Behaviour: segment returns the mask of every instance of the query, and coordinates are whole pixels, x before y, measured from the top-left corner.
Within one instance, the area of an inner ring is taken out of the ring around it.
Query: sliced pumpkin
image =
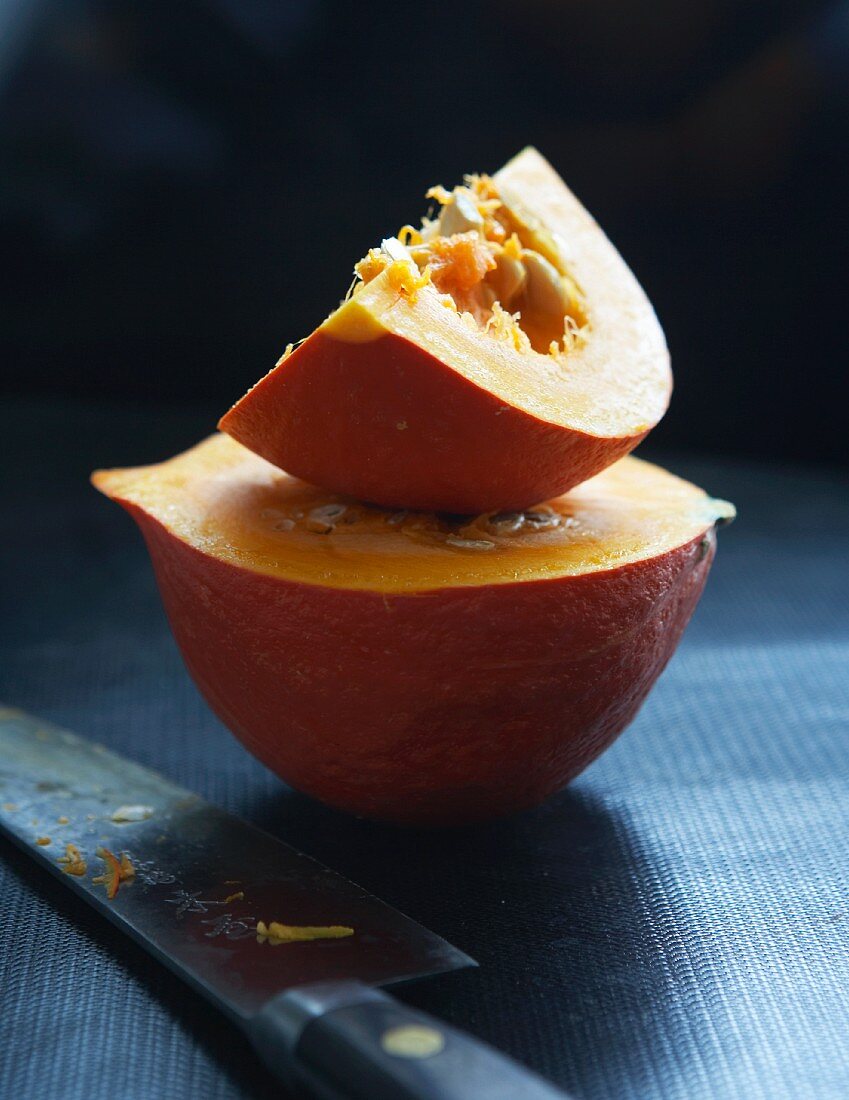
[[[431,189],[434,215],[386,240],[356,265],[356,283],[346,300],[301,345],[289,347],[279,363],[221,419],[220,428],[275,465],[310,482],[381,504],[426,510],[468,512],[527,507],[581,483],[633,449],[662,416],[668,404],[672,378],[663,334],[644,292],[609,240],[539,152],[528,148],[492,177],[470,177],[455,190]]]
[[[629,456],[567,494],[528,510],[464,516],[384,510],[311,486],[285,473],[221,434],[162,464],[94,474],[95,486],[128,509],[145,535],[174,634],[194,679],[218,715],[249,749],[290,784],[335,806],[373,817],[412,823],[445,823],[489,817],[536,804],[583,769],[629,722],[671,654],[701,593],[715,549],[714,526],[734,513],[730,506],[656,467]]]

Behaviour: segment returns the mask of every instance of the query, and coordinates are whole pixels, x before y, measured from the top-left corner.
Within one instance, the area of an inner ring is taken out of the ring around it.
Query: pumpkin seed
[[[336,521],[344,515],[346,508],[344,504],[332,503],[313,508],[308,514],[305,523],[308,530],[314,533],[327,534],[334,529]]]
[[[496,544],[492,541],[480,539],[466,539],[458,536],[450,535],[445,540],[447,544],[463,549],[480,550],[489,550],[494,549]]]
[[[505,512],[492,515],[488,520],[487,524],[490,529],[494,529],[499,534],[512,533],[520,529],[523,525],[525,518],[524,514],[520,512]]]
[[[308,515],[310,519],[329,521],[334,522],[342,517],[345,513],[347,509],[347,505],[340,503],[329,503],[324,505],[313,508]]]
[[[526,269],[521,259],[502,253],[496,257],[496,268],[487,274],[486,280],[495,292],[498,300],[505,307],[522,292],[528,278]]]
[[[522,263],[526,273],[525,297],[530,310],[545,316],[563,317],[570,305],[570,297],[564,281],[554,266],[540,254],[531,250],[523,252]]]
[[[395,236],[381,240],[381,250],[394,261],[406,261],[412,263],[414,262],[410,251]]]
[[[474,230],[481,230],[484,224],[484,220],[470,192],[466,188],[458,187],[453,190],[453,200],[442,208],[439,220],[440,233],[444,236],[449,236]]]
[[[532,510],[525,513],[524,517],[526,523],[536,530],[540,530],[551,529],[560,525],[561,521],[560,515],[554,512]]]

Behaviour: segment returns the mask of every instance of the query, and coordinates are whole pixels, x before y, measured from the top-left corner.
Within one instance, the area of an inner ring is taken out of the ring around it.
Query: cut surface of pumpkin
[[[472,513],[495,508],[525,508],[579,484],[630,451],[658,421],[668,405],[671,377],[664,337],[651,306],[632,273],[589,214],[539,153],[528,148],[492,177],[472,176],[450,192],[438,186],[427,193],[435,207],[418,229],[407,225],[356,264],[356,281],[346,300],[300,346],[289,347],[277,366],[222,418],[220,428],[273,463],[311,482],[381,504]]]
[[[93,481],[105,494],[158,520],[170,533],[204,554],[268,576],[335,588],[407,593],[457,586],[509,583],[608,570],[662,554],[690,540],[728,514],[731,506],[650,463],[629,456],[565,495],[525,511],[485,513],[477,516],[385,510],[317,488],[286,474],[221,433],[166,462],[152,466],[97,472]]]

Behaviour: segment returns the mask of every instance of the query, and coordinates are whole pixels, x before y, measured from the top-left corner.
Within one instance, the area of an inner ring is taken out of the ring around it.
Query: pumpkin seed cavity
[[[440,513],[425,513],[406,510],[389,511],[355,502],[332,501],[306,509],[266,507],[261,510],[260,517],[275,532],[287,533],[300,530],[311,534],[325,536],[352,528],[360,530],[382,526],[390,528],[414,542],[469,551],[487,551],[497,547],[497,540],[548,532],[564,526],[572,526],[577,521],[548,505],[524,511],[504,511],[475,516]]]
[[[438,214],[422,218],[419,230],[409,224],[368,253],[355,267],[356,280],[348,296],[353,296],[388,267],[391,285],[412,303],[425,285],[431,284],[443,297],[443,303],[493,338],[507,341],[520,351],[533,351],[559,359],[588,337],[588,325],[582,292],[559,258],[557,247],[534,232],[502,201],[494,180],[485,175],[471,175],[451,192],[440,186],[431,188],[426,195],[438,203]]]

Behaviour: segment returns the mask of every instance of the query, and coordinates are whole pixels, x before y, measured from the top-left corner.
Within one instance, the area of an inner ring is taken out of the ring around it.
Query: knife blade
[[[10,708],[0,708],[0,831],[197,990],[247,1032],[265,1063],[290,1086],[326,1100],[498,1100],[552,1100],[565,1094],[492,1048],[395,1000],[377,987],[477,965],[467,954],[315,860],[149,770],[75,734]]]

